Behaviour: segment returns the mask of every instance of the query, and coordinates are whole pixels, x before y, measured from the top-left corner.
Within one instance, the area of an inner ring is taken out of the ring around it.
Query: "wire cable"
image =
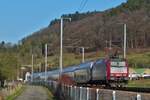
[[[80,10],[85,0],[82,0],[81,2],[78,10]]]
[[[86,5],[88,1],[89,0],[82,0],[82,1],[79,8],[79,12],[83,10]]]

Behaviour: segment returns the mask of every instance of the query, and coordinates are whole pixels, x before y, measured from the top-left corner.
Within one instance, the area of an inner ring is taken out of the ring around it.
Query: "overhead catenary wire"
[[[88,1],[89,0],[82,0],[78,11],[79,11],[79,12],[83,10],[86,5]]]
[[[78,10],[80,10],[85,0],[82,0],[81,2]]]

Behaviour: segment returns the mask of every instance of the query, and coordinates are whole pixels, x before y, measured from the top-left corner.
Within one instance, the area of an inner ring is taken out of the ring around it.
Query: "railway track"
[[[84,86],[82,87],[96,88],[102,89],[113,90],[124,91],[135,92],[146,93],[150,93],[150,88],[146,88],[134,87],[112,87],[98,86]]]
[[[135,87],[121,87],[119,88],[105,88],[108,89],[117,90],[124,91],[137,92],[146,93],[150,93],[150,88],[141,88],[137,87],[139,88]]]

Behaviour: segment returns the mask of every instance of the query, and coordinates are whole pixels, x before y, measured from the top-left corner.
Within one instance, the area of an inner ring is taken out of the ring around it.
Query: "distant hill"
[[[127,47],[130,48],[146,48],[150,46],[150,33],[149,35],[150,29],[150,1],[148,0],[128,0],[127,3],[124,3],[119,6],[115,8],[109,9],[103,12],[96,11],[92,12],[82,13],[77,12],[73,14],[65,14],[61,16],[64,17],[70,17],[72,18],[72,22],[65,21],[64,28],[64,45],[69,46],[83,46],[87,47],[92,48],[92,50],[102,49],[107,45],[105,41],[112,41],[113,46],[117,46],[121,47],[123,42],[123,23],[127,23]],[[60,19],[54,19],[49,25],[49,26],[36,32],[29,36],[28,36],[21,40],[22,45],[29,46],[29,49],[32,45],[33,46],[37,49],[35,51],[39,52],[40,51],[36,48],[40,48],[42,44],[47,43],[51,44],[50,48],[52,48],[51,52],[55,52],[58,51],[59,46],[60,28]]]

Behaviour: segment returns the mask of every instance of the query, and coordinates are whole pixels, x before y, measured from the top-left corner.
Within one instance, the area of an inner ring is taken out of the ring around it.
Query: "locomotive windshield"
[[[124,60],[111,60],[110,64],[111,66],[111,73],[126,73],[127,71],[126,61]]]
[[[114,67],[125,67],[126,66],[125,61],[111,61],[111,66]]]

